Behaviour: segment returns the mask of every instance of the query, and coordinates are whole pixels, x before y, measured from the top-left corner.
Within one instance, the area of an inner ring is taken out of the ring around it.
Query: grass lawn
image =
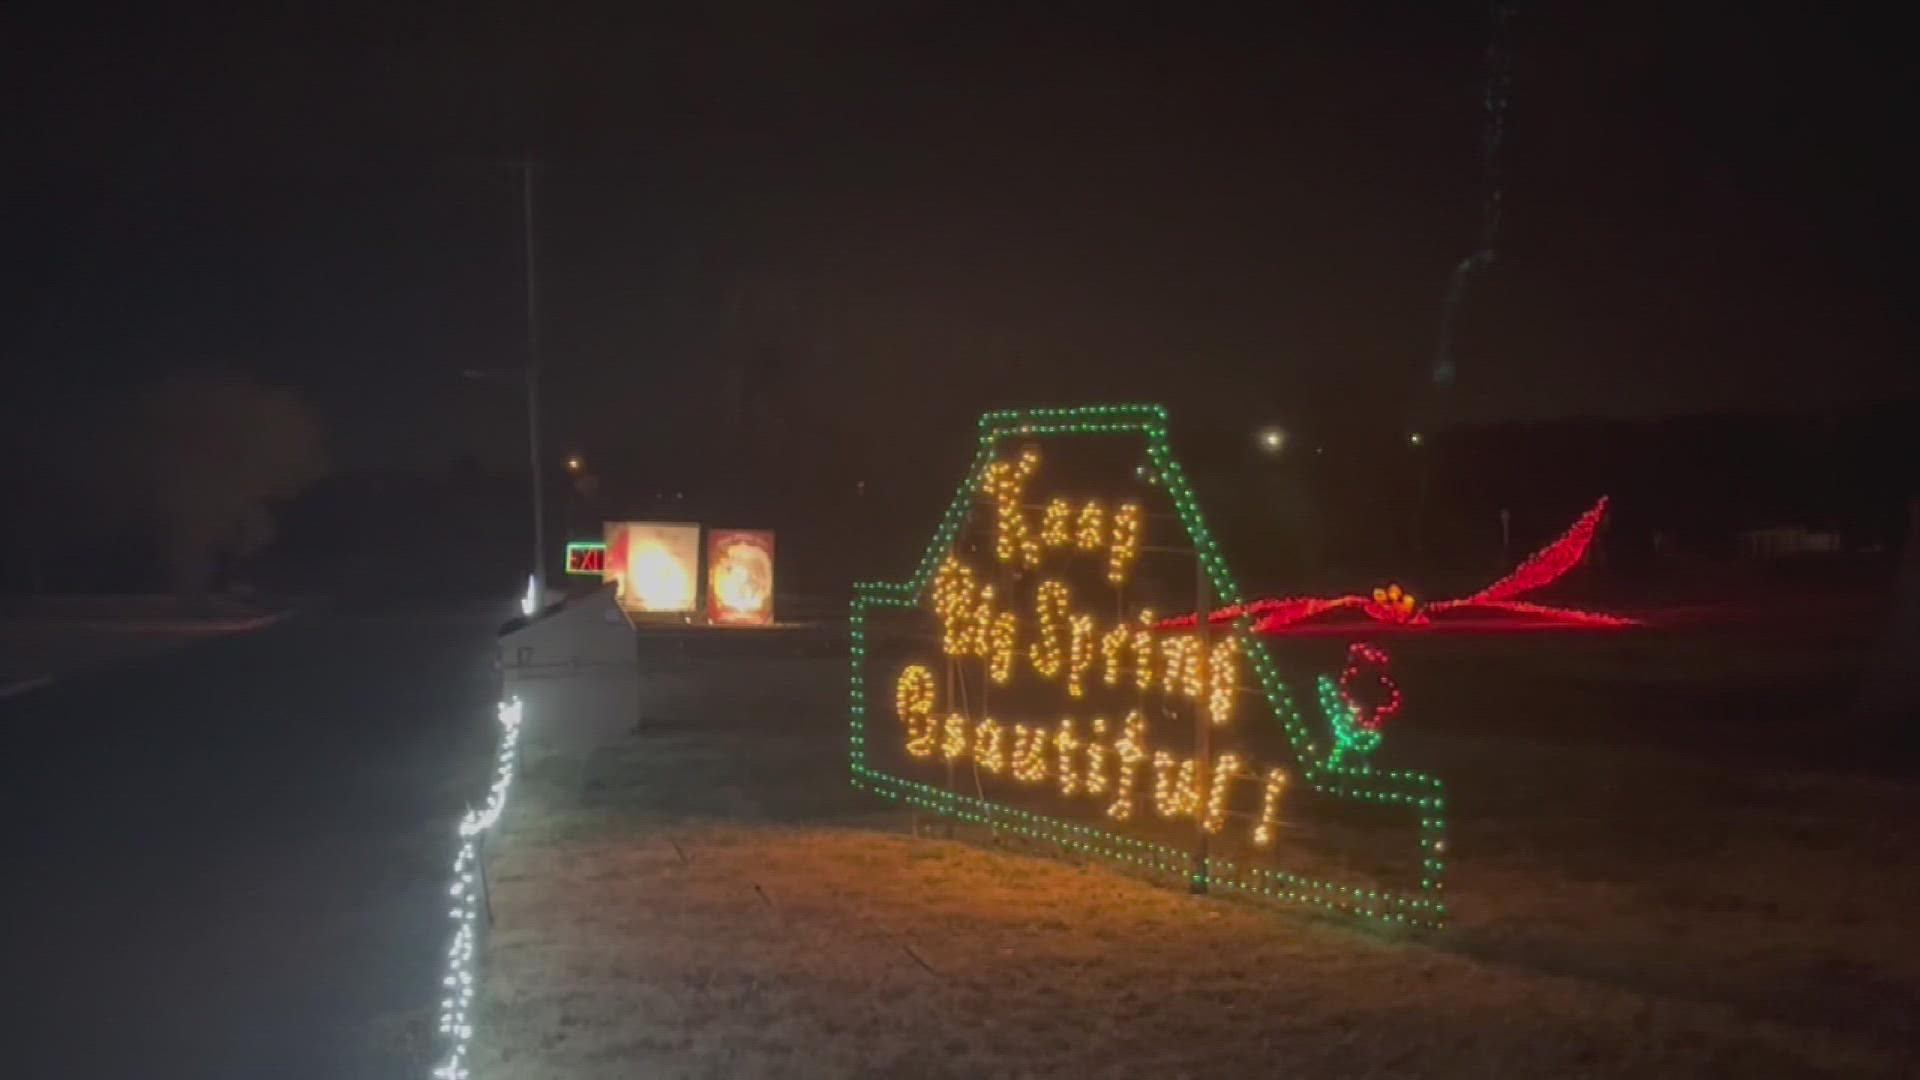
[[[1435,936],[1398,936],[1299,910],[1188,894],[1166,884],[996,841],[982,829],[946,829],[849,789],[845,778],[845,655],[828,645],[775,636],[660,638],[643,681],[642,718],[629,738],[582,761],[542,753],[542,724],[565,723],[558,694],[529,700],[527,766],[492,852],[494,927],[486,944],[477,1076],[1220,1076],[1913,1075],[1920,1005],[1919,868],[1912,857],[1920,790],[1874,743],[1887,734],[1838,731],[1840,712],[1808,709],[1839,694],[1855,674],[1857,646],[1837,638],[1696,633],[1617,638],[1463,639],[1406,647],[1399,669],[1410,701],[1382,752],[1445,776],[1452,800],[1451,925]]]

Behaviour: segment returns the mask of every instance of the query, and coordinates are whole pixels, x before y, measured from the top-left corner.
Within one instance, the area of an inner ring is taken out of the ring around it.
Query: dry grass
[[[583,764],[541,755],[536,701],[529,764],[493,855],[494,910],[476,1065],[484,1077],[1027,1076],[1662,1076],[1913,1075],[1920,969],[1911,905],[1920,883],[1910,852],[1920,795],[1907,783],[1747,769],[1645,747],[1601,747],[1434,733],[1420,749],[1455,790],[1453,925],[1430,940],[1383,937],[1349,923],[1228,899],[1200,898],[1106,868],[995,848],[982,832],[954,841],[908,835],[908,818],[844,787],[838,658],[772,658],[743,681],[695,655],[649,674],[640,731]]]
[[[1222,1075],[1770,1075],[1895,1072],[1893,1059],[1869,1042],[1786,1022],[1755,1020],[1731,1006],[1672,998],[1407,941],[1380,940],[1343,926],[1227,901],[1199,899],[1106,870],[982,849],[975,845],[848,829],[711,826],[644,830],[589,828],[539,842],[522,829],[496,863],[499,927],[491,944],[481,1075],[527,1077]]]

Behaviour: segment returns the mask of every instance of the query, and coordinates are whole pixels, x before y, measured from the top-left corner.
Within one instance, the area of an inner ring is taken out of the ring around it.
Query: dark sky
[[[1164,399],[1189,423],[1275,417],[1297,426],[1780,407],[1855,401],[1916,388],[1909,235],[1914,175],[1904,164],[1913,70],[1894,21],[1807,5],[1776,15],[1747,4],[1515,4],[1501,257],[1468,294],[1451,390],[1426,383],[1447,276],[1479,231],[1481,100],[1490,10],[1482,3],[1318,5],[1303,13],[1211,5],[872,3],[245,5],[47,6],[5,15],[5,303],[0,312],[10,416],[58,415],[58,403],[121,392],[179,367],[231,368],[304,392],[324,417],[341,461],[435,466],[464,451],[511,463],[522,438],[515,390],[459,380],[459,369],[521,360],[518,193],[501,159],[537,154],[550,424],[554,442],[695,465],[719,437],[729,367],[775,388],[796,440],[827,440],[856,455],[958,428],[991,404]]]

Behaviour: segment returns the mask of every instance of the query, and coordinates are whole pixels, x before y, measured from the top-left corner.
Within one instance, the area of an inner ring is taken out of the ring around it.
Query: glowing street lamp
[[[1255,434],[1256,444],[1260,451],[1269,456],[1278,456],[1284,448],[1286,440],[1286,434],[1282,428],[1274,425],[1268,425],[1257,430]]]
[[[580,473],[584,468],[585,464],[584,459],[578,454],[570,454],[565,461],[565,466],[568,472],[576,474]]]

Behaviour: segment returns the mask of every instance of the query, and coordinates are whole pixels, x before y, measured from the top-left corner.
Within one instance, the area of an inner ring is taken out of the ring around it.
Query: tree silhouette
[[[255,553],[273,538],[272,502],[295,494],[327,471],[320,426],[303,401],[291,391],[264,387],[241,376],[192,373],[170,377],[139,397],[118,440],[113,472],[138,486],[133,505],[153,523],[175,592],[187,597],[205,593],[220,559]]]

